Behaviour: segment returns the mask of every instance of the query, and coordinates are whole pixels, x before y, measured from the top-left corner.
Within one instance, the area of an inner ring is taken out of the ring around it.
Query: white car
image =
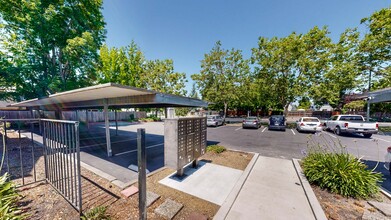
[[[224,118],[218,115],[211,115],[207,116],[207,126],[214,126],[216,127],[224,124]]]
[[[312,132],[314,133],[322,131],[322,125],[319,119],[315,117],[302,117],[297,121],[297,125],[296,128],[298,132],[304,132],[302,131]]]

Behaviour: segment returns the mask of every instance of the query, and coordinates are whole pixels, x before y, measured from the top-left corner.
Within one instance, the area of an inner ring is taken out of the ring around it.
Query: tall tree
[[[174,71],[174,65],[172,60],[167,59],[165,60],[153,60],[147,61],[145,66],[144,73],[141,77],[141,79],[145,88],[153,90],[160,92],[173,94],[180,95],[185,95],[186,93],[185,87],[186,79],[186,74],[177,72]]]
[[[198,99],[199,98],[198,93],[196,89],[196,85],[194,82],[192,85],[192,88],[190,92],[189,97],[193,98],[197,98]]]
[[[17,95],[26,98],[40,97],[56,92],[80,87],[91,83],[91,79],[95,79],[92,69],[98,57],[97,52],[101,45],[105,35],[105,25],[102,13],[102,0],[66,0],[60,1],[50,0],[46,1],[36,0],[25,1],[21,0],[0,0],[0,24],[2,28],[0,32],[0,47],[5,53],[6,59],[13,65],[7,71],[9,83],[15,87]]]
[[[321,77],[312,84],[310,91],[311,96],[317,105],[321,105],[327,103],[334,107],[341,108],[346,94],[355,90],[358,86],[360,73],[357,60],[357,49],[359,41],[359,32],[355,29],[348,29],[343,33],[341,34],[338,42],[331,44],[329,49],[330,55],[329,63],[328,63],[326,71],[322,71]]]
[[[100,50],[100,55],[99,64],[97,68],[98,82],[103,83],[110,82],[137,87],[144,87],[145,85],[141,79],[144,72],[144,66],[146,61],[143,54],[136,44],[133,41],[129,46],[125,47],[117,48],[113,47],[109,49],[107,45],[103,45]]]
[[[315,27],[304,35],[293,33],[286,37],[282,38],[273,38],[269,39],[262,37],[259,38],[258,47],[252,49],[252,61],[255,65],[254,69],[255,75],[262,84],[259,84],[260,87],[266,86],[267,90],[260,88],[261,93],[266,93],[269,100],[269,106],[275,109],[283,108],[285,116],[287,114],[289,105],[299,97],[309,96],[311,87],[321,78],[321,74],[326,71],[328,66],[329,52],[328,48],[331,41],[327,35],[328,33],[327,28],[320,29]]]
[[[249,72],[249,68],[248,61],[243,58],[240,50],[230,49],[232,50],[227,50],[223,49],[220,41],[218,41],[209,53],[204,55],[204,58],[201,62],[201,70],[199,74],[195,74],[191,76],[192,78],[197,84],[201,94],[202,98],[212,103],[217,106],[223,106],[224,110],[224,116],[226,116],[228,105],[233,103],[240,98],[240,91],[238,88],[244,83],[243,79]]]
[[[365,73],[367,81],[372,80],[376,81],[383,78],[387,78],[391,76],[391,69],[390,65],[391,59],[391,7],[389,7],[376,12],[369,17],[361,20],[361,23],[366,25],[369,31],[364,37],[364,38],[360,43],[359,49],[360,55],[360,64],[361,70]],[[372,83],[370,81],[365,87],[369,89]]]

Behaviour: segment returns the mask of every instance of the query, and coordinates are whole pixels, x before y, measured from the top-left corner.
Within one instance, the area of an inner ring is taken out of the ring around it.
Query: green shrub
[[[379,127],[379,130],[385,132],[391,132],[391,127]]]
[[[154,115],[151,115],[145,118],[140,118],[139,121],[145,122],[149,122],[160,121],[161,119]]]
[[[337,193],[344,196],[358,198],[366,198],[379,192],[379,184],[382,180],[382,175],[371,171],[367,169],[367,166],[358,159],[346,152],[342,152],[322,150],[312,150],[302,161],[302,165],[304,173],[310,183],[317,185],[323,189],[327,189],[333,193]]]
[[[84,216],[81,217],[82,220],[110,220],[110,218],[106,213],[107,208],[105,207],[97,207],[95,208],[94,208],[85,213]]]
[[[135,117],[134,114],[130,114],[129,117],[129,121],[131,122],[135,121]]]
[[[225,151],[226,149],[225,147],[218,145],[211,145],[207,147],[207,152],[213,152],[219,154]]]
[[[19,194],[17,193],[15,185],[8,179],[8,175],[7,173],[0,177],[0,219],[15,220],[20,219],[24,219],[28,216],[23,215],[17,205],[18,197],[19,199]]]

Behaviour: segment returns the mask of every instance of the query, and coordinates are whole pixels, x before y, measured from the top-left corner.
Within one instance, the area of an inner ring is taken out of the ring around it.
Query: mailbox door
[[[201,156],[201,133],[199,132],[195,132],[194,135],[194,159],[195,159]]]
[[[186,136],[184,135],[178,137],[178,162],[177,166],[179,167],[183,167],[186,163]]]
[[[200,147],[200,151],[201,155],[205,154],[207,142],[207,131],[205,130],[206,131],[202,131],[201,134]]]
[[[187,150],[186,148],[187,163],[191,162],[194,158],[194,134],[189,134],[190,135],[187,135],[186,144]]]

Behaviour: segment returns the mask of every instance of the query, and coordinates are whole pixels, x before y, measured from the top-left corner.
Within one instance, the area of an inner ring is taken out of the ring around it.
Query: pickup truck
[[[359,115],[335,115],[330,118],[330,119],[325,121],[324,126],[326,130],[330,130],[335,132],[335,134],[340,135],[343,133],[350,133],[363,134],[364,137],[369,138],[374,134],[378,133],[378,123],[376,122],[367,122],[365,121],[363,116]]]

